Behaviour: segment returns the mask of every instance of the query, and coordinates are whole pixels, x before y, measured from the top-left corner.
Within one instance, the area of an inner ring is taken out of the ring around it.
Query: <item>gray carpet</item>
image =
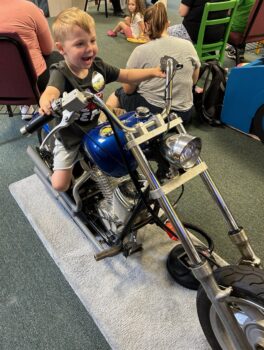
[[[113,349],[135,350],[172,349],[198,349],[205,350],[210,348],[205,338],[198,322],[195,303],[196,299],[196,292],[190,291],[175,284],[168,274],[165,265],[166,256],[172,248],[174,243],[168,239],[164,233],[151,226],[146,230],[140,232],[140,239],[144,245],[144,251],[125,259],[122,255],[96,263],[93,257],[94,251],[93,245],[87,240],[60,206],[47,192],[45,188],[35,174],[10,185],[10,191],[46,248],[75,292],[91,315]]]

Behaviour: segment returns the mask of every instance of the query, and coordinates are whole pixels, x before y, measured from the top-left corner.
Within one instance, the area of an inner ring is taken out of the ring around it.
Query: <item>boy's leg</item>
[[[72,168],[69,169],[55,170],[52,175],[51,180],[52,186],[56,191],[63,192],[67,191],[70,186],[71,182],[72,174]]]
[[[51,179],[52,187],[56,190],[60,192],[67,191],[70,186],[71,182],[72,174],[72,170],[74,165],[79,159],[79,145],[75,146],[70,149],[66,149],[60,141],[56,139],[55,144],[54,150],[53,173]]]

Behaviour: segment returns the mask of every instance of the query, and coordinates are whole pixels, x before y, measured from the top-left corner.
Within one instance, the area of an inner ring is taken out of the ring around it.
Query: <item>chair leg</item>
[[[6,106],[8,113],[9,117],[13,117],[13,113],[12,109],[10,105],[6,105]]]
[[[106,19],[108,16],[107,1],[108,0],[105,0],[105,13]],[[101,0],[98,0],[97,12],[98,11],[99,11]]]
[[[105,0],[105,13],[106,19],[108,17],[108,13],[107,4],[107,0]]]
[[[236,56],[236,64],[237,66],[240,62],[239,51],[238,47],[233,47],[235,48]]]
[[[88,4],[88,0],[85,1],[84,11],[86,12],[87,10]]]

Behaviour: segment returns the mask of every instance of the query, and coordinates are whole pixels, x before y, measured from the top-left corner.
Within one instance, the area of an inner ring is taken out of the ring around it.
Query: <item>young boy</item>
[[[124,83],[138,83],[144,80],[156,77],[165,78],[165,73],[161,71],[159,67],[144,69],[120,69],[106,64],[103,60],[96,56],[98,52],[98,48],[96,40],[95,24],[93,18],[87,13],[77,8],[73,7],[62,11],[56,18],[52,27],[56,47],[63,56],[65,60],[52,66],[49,84],[40,99],[40,114],[51,114],[51,102],[55,99],[59,98],[65,92],[71,92],[77,85],[81,91],[87,90],[94,92],[91,82],[93,72],[96,71],[103,75],[106,83],[116,81]],[[78,158],[79,147],[84,133],[96,125],[99,117],[100,111],[93,108],[92,110],[88,108],[81,111],[81,117],[70,126],[57,133],[55,142],[54,155],[53,174],[51,180],[53,188],[59,191],[65,191],[70,187],[73,166]]]

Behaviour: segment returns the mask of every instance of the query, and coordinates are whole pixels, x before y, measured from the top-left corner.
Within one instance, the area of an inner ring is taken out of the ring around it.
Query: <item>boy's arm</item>
[[[43,115],[45,114],[50,115],[51,113],[51,102],[56,99],[60,97],[60,91],[56,88],[52,86],[48,86],[43,93],[40,98],[39,104],[40,106],[39,113]]]
[[[155,68],[135,69],[120,69],[119,75],[117,81],[123,83],[133,84],[137,84],[145,80],[147,80],[155,77],[164,78],[166,76],[165,72],[161,71],[160,67],[153,67]]]

